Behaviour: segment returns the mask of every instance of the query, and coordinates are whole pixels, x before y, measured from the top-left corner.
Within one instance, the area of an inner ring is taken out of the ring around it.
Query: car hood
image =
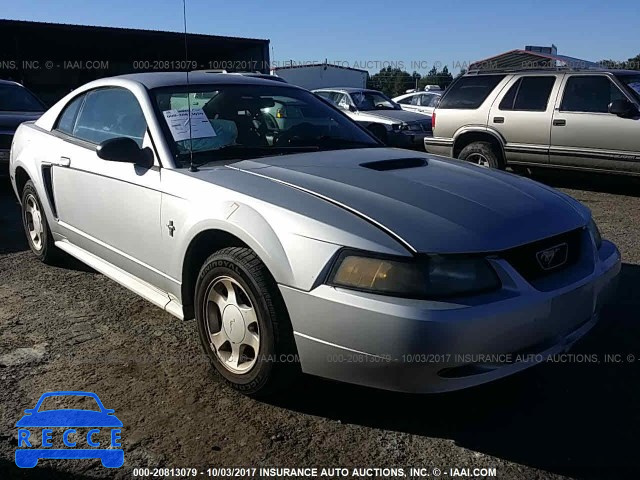
[[[373,117],[384,120],[391,123],[396,123],[403,122],[410,123],[416,121],[425,121],[425,115],[417,113],[400,109],[401,110],[383,110],[365,111],[357,112],[362,115]]]
[[[231,167],[279,182],[290,188],[297,188],[347,209],[385,229],[412,250],[427,253],[464,253],[501,251],[585,226],[590,216],[588,209],[566,195],[531,180],[503,172],[487,169],[456,160],[396,149],[375,148],[306,153],[238,162]],[[426,165],[408,168],[394,168],[418,163]]]
[[[75,410],[51,410],[23,416],[16,424],[17,427],[123,427],[122,422],[115,416],[95,411]]]
[[[8,112],[0,111],[0,130],[11,130],[15,131],[20,124],[26,121],[30,121],[37,120],[41,116],[43,112]]]

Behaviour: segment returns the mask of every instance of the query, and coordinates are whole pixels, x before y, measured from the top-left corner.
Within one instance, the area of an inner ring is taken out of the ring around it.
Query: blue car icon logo
[[[103,466],[109,468],[118,468],[124,464],[124,452],[120,444],[122,422],[114,415],[114,410],[105,408],[97,395],[91,392],[71,391],[58,391],[43,394],[33,409],[27,409],[24,416],[17,422],[18,432],[18,447],[15,452],[15,464],[21,468],[34,468],[40,459],[100,459]],[[98,409],[59,408],[51,409],[43,409],[43,402],[50,402],[53,398],[58,403],[66,401],[64,397],[76,400],[80,397]]]

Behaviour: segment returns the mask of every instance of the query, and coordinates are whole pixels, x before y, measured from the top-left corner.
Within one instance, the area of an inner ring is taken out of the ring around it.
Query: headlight
[[[331,273],[329,282],[331,285],[371,292],[410,298],[433,298],[455,296],[497,289],[501,286],[497,275],[484,258],[437,255],[418,260],[413,259],[407,260],[361,256],[354,253],[344,252],[338,259]]]
[[[593,239],[597,249],[599,250],[602,245],[602,237],[598,227],[593,219],[591,219],[587,227]]]

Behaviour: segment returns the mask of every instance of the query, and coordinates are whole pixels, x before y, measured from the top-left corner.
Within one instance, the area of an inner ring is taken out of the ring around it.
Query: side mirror
[[[153,164],[153,157],[148,149],[141,149],[133,139],[126,137],[119,137],[106,140],[97,146],[96,151],[99,158],[110,161],[119,162],[132,163],[144,168],[150,168]]]
[[[348,111],[352,112],[356,112],[358,110],[352,105],[348,105],[347,108]]]
[[[622,117],[629,117],[633,116],[638,113],[638,111],[634,104],[626,99],[617,99],[610,103],[608,107],[608,112],[615,115]]]
[[[35,411],[35,409],[26,409],[24,410],[25,414],[33,414]]]

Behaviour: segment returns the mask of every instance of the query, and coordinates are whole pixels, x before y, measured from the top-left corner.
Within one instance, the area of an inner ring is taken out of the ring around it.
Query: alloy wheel
[[[33,194],[28,194],[26,198],[24,214],[26,226],[30,237],[31,242],[34,248],[39,251],[43,249],[43,243],[44,227],[41,213],[38,202]]]
[[[226,276],[221,276],[212,281],[206,294],[205,315],[205,322],[210,346],[217,356],[223,366],[232,373],[239,374],[247,373],[256,364],[260,345],[260,331],[256,311],[244,288],[233,278]]]

